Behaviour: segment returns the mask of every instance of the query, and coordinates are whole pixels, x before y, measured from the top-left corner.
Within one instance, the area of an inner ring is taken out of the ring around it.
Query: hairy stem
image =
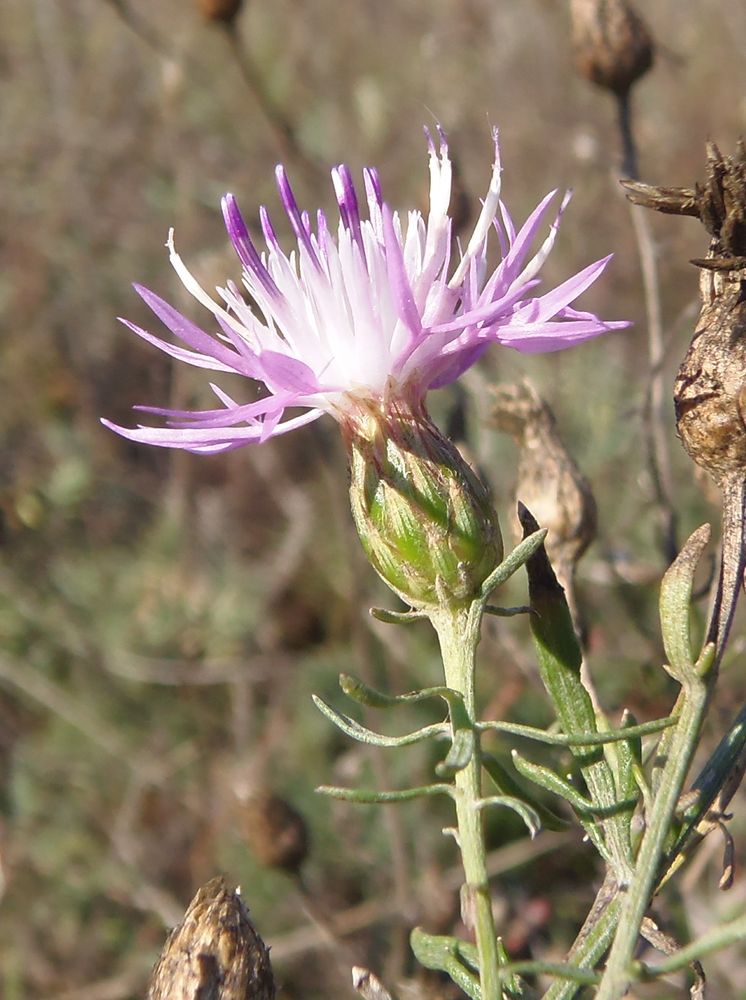
[[[481,806],[481,757],[476,722],[474,681],[476,648],[478,643],[482,612],[481,606],[476,602],[469,608],[453,612],[440,612],[432,619],[439,638],[447,686],[462,694],[469,726],[474,729],[476,736],[474,752],[468,764],[455,774],[458,837],[465,877],[462,906],[465,923],[474,929],[479,959],[479,970],[482,1000],[500,1000],[502,994],[498,969],[499,963],[497,944],[486,865]]]

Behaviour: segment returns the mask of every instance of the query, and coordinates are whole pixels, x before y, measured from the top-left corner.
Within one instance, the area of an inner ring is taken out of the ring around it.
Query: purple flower
[[[242,405],[211,384],[220,406],[206,411],[181,411],[144,406],[137,409],[165,418],[166,427],[128,429],[104,420],[103,424],[133,441],[211,454],[283,434],[329,413],[341,420],[362,401],[405,398],[422,401],[428,390],[454,382],[494,342],[528,353],[560,350],[628,323],[603,322],[591,313],[575,311],[570,305],[601,275],[610,257],[595,262],[550,291],[538,295],[539,273],[554,244],[569,193],[564,196],[536,253],[529,255],[557,192],[549,192],[518,231],[500,198],[501,167],[496,131],[495,156],[490,184],[476,226],[458,261],[451,267],[451,221],[448,214],[452,173],[445,136],[440,132],[439,150],[428,134],[430,161],[430,205],[427,219],[414,210],[404,220],[383,201],[378,173],[370,168],[363,172],[368,217],[363,217],[349,170],[343,165],[331,171],[341,219],[334,237],[321,210],[313,229],[309,215],[299,209],[283,167],[275,169],[279,193],[298,244],[288,255],[281,249],[267,211],[259,210],[266,251],[256,249],[233,195],[225,195],[222,205],[227,230],[243,268],[244,293],[233,281],[218,290],[218,302],[200,286],[175,250],[172,231],[167,240],[172,264],[186,288],[211,313],[219,329],[208,334],[151,291],[136,285],[141,297],[184,346],[179,346],[124,321],[134,332],[169,355],[200,368],[243,375],[261,385],[260,399]],[[487,239],[493,228],[500,245],[500,261],[494,270],[487,269]]]

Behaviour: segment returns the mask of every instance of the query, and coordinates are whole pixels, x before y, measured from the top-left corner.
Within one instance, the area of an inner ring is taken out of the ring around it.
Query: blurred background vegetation
[[[231,28],[207,18],[195,0],[2,0],[0,142],[3,183],[0,310],[3,331],[0,424],[0,994],[8,1000],[121,1000],[142,996],[153,960],[197,887],[220,870],[240,884],[256,925],[270,946],[282,996],[350,995],[350,961],[372,966],[389,984],[414,976],[406,936],[416,922],[434,931],[457,930],[459,870],[453,843],[440,834],[449,814],[429,801],[373,811],[315,797],[315,784],[419,785],[432,773],[431,751],[376,752],[345,741],[310,704],[311,691],[340,703],[336,677],[344,669],[395,693],[438,681],[435,644],[424,625],[398,631],[369,619],[366,608],[389,600],[362,558],[347,509],[344,459],[333,423],[326,421],[265,446],[208,459],[131,445],[102,429],[99,415],[130,424],[132,404],[177,405],[204,399],[204,373],[178,368],[116,323],[117,314],[146,325],[152,320],[129,286],[136,280],[187,307],[162,245],[173,224],[181,253],[208,287],[238,272],[217,211],[220,194],[232,190],[253,222],[260,202],[276,207],[272,167],[285,160],[303,206],[333,208],[328,166],[376,164],[393,207],[425,206],[428,166],[421,125],[442,122],[458,162],[463,207],[472,211],[490,176],[490,124],[501,127],[506,202],[520,220],[551,187],[576,189],[545,278],[556,282],[610,250],[617,258],[585,306],[637,325],[566,354],[526,357],[495,348],[466,388],[433,395],[432,410],[455,430],[492,486],[507,535],[512,531],[516,445],[489,425],[488,384],[530,376],[556,410],[563,437],[593,485],[599,509],[599,537],[580,567],[579,585],[595,679],[612,718],[629,706],[641,721],[667,713],[676,689],[660,669],[656,589],[666,561],[644,442],[643,403],[649,384],[641,269],[629,209],[617,184],[619,153],[612,99],[573,73],[568,6],[559,0],[247,1]],[[741,0],[659,1],[643,13],[658,44],[656,66],[633,94],[643,180],[688,186],[704,175],[704,141],[712,136],[728,153],[746,126],[746,10]],[[543,833],[533,842],[502,812],[489,828],[496,909],[511,954],[559,959],[576,932],[597,886],[594,856],[577,833]],[[481,696],[489,716],[543,725],[550,720],[522,619],[489,624],[481,652]],[[694,221],[651,218],[658,253],[669,386],[697,316],[697,273],[687,260],[706,251],[705,234]],[[717,891],[723,842],[713,835],[659,904],[660,921],[683,940],[745,905],[743,876],[727,894]],[[718,504],[677,443],[670,406],[665,420],[680,541],[704,520],[718,521]],[[703,751],[715,744],[746,693],[741,619],[703,739]],[[746,997],[746,954],[735,948],[706,963],[717,997]],[[741,794],[731,825],[741,856],[746,831]],[[684,996],[682,980],[639,996]],[[504,603],[522,603],[524,583],[517,581]],[[447,984],[429,979],[429,994],[449,996]],[[425,707],[411,717],[432,722]]]

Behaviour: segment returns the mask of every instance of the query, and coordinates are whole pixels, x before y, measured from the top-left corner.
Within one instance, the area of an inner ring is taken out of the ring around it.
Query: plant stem
[[[707,702],[707,686],[701,679],[694,677],[685,682],[683,703],[679,720],[669,747],[669,752],[646,831],[641,844],[633,877],[623,897],[617,930],[596,1000],[620,1000],[627,990],[632,973],[631,966],[642,923],[658,878],[661,861],[671,824],[696,744],[701,721]]]
[[[615,881],[607,879],[597,895],[594,905],[567,957],[567,962],[579,968],[593,971],[610,944],[619,920],[620,899],[618,895],[614,895],[616,888]],[[542,1000],[574,1000],[580,989],[577,983],[556,978],[543,996]]]
[[[439,611],[432,619],[440,644],[447,686],[459,692],[463,697],[469,724],[475,732],[475,746],[471,761],[455,774],[458,837],[465,877],[462,901],[465,923],[473,925],[477,946],[482,1000],[501,1000],[498,951],[485,858],[482,816],[479,804],[481,797],[481,759],[479,734],[476,730],[475,699],[475,658],[483,609],[477,601],[468,608],[452,611]]]

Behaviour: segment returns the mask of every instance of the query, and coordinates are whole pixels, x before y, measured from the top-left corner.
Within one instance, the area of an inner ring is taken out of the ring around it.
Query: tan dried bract
[[[268,949],[253,927],[239,893],[229,890],[223,877],[215,877],[199,890],[190,904],[181,923],[171,932],[151,978],[146,1000],[274,1000],[275,989]]]
[[[654,56],[653,42],[647,27],[631,4],[623,0],[571,0],[572,38],[575,64],[579,73],[595,84],[619,95],[627,93],[633,83],[652,67]]]

